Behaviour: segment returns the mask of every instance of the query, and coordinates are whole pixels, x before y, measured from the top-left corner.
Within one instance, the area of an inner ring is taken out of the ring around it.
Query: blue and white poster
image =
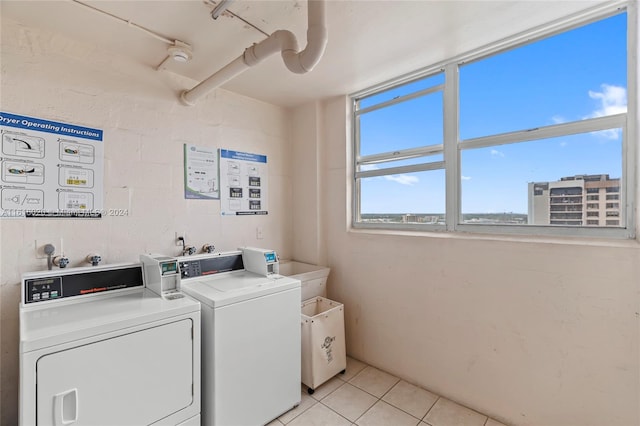
[[[8,113],[0,111],[0,130],[1,140],[0,163],[0,217],[29,218],[101,218],[103,213],[103,160],[104,154],[103,131],[75,125]]]
[[[202,147],[188,144],[184,144],[185,199],[220,199],[218,180],[218,154],[216,148]]]
[[[255,215],[264,215],[268,214],[267,199],[267,177],[268,173],[267,166],[267,157],[263,155],[220,149],[220,166],[221,212],[222,216]]]

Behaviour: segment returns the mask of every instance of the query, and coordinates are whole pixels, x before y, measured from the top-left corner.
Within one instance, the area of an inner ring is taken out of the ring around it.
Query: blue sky
[[[623,112],[626,108],[626,14],[621,14],[562,34],[479,61],[462,66],[460,70],[460,130],[461,140]],[[527,213],[527,182],[553,180],[569,175],[607,173],[613,178],[621,177],[621,132],[611,131],[462,151],[462,213],[507,212]],[[361,150],[363,155],[425,145],[442,143],[442,95],[438,93],[363,115],[361,119]],[[444,171],[433,171],[367,179],[362,182],[362,213],[444,213]],[[443,77],[436,77],[363,100],[360,106],[367,106],[414,90],[443,82]],[[438,162],[442,156],[432,158]],[[382,164],[376,168],[391,166]]]

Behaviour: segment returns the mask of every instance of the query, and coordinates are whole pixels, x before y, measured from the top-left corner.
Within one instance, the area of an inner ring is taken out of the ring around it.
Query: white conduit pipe
[[[162,35],[144,27],[135,23],[130,20],[122,18],[118,16],[78,0],[71,0],[77,5],[82,6],[94,12],[99,14],[113,19],[129,26],[137,29],[155,38],[168,44],[174,44],[175,40],[170,39]]]
[[[307,45],[303,51],[298,52],[298,43],[294,34],[286,30],[278,30],[266,39],[246,49],[242,55],[188,91],[183,91],[180,96],[181,101],[186,105],[193,106],[199,99],[249,68],[256,65],[274,53],[281,52],[284,63],[290,71],[301,74],[311,71],[319,61],[323,54],[327,43],[327,34],[325,12],[325,0],[308,0],[308,16]]]

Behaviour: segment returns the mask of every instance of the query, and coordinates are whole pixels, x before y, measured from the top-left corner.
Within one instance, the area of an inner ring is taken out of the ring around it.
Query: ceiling
[[[312,72],[302,75],[291,74],[277,54],[225,84],[226,89],[281,106],[292,106],[340,94],[347,94],[455,56],[549,21],[603,3],[595,0],[560,1],[418,0],[328,0],[326,5],[329,40],[324,56]],[[105,1],[81,0],[86,4],[170,39],[184,41],[192,46],[193,59],[185,64],[167,60],[165,69],[156,72],[172,72],[200,81],[242,54],[245,48],[279,29],[287,29],[296,34],[301,48],[306,45],[307,1],[287,0],[235,0],[229,3],[228,10],[215,20],[209,15],[219,0],[149,0]],[[168,44],[131,25],[91,9],[74,0],[50,0],[46,1],[2,0],[0,4],[1,15],[27,25],[48,30],[119,53],[154,69],[166,58]]]

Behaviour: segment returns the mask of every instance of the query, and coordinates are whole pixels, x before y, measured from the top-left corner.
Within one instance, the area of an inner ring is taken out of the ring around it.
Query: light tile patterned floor
[[[477,412],[399,379],[385,372],[348,357],[347,362],[346,375],[339,374],[316,389],[313,395],[307,395],[306,387],[302,387],[301,402],[299,406],[284,414],[267,426],[350,426],[354,425],[361,426],[506,426]]]

